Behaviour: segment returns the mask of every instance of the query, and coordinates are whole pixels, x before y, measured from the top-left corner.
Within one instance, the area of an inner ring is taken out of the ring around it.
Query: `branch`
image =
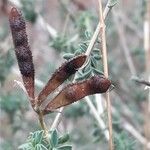
[[[145,85],[150,87],[150,82],[148,81],[144,81],[146,80],[141,79],[134,77],[136,78],[133,78],[131,79],[138,83]]]
[[[99,4],[99,11],[100,15],[99,13],[100,27],[101,25],[100,31],[101,45],[100,49],[102,50],[102,57],[104,70],[104,74],[106,77],[107,79],[108,77],[108,70],[107,55],[106,39],[106,33],[105,35],[106,29],[105,31],[106,27],[104,21],[102,10],[102,1],[100,0],[98,0]],[[107,109],[108,122],[109,132],[109,149],[112,150],[113,150],[113,144],[112,129],[112,123],[111,108],[111,104],[110,99],[109,92],[106,93]]]

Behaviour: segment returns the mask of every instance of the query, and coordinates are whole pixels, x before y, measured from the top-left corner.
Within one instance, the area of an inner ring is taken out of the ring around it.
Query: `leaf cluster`
[[[103,75],[103,72],[99,70],[101,69],[99,68],[98,67],[100,63],[101,57],[100,52],[98,48],[94,47],[93,50],[90,55],[87,62],[86,63],[86,64],[83,69],[79,71],[77,76],[77,81],[89,78],[92,75]],[[83,42],[79,44],[79,46],[74,53],[65,53],[63,56],[63,58],[67,60],[75,56],[86,52],[87,49],[91,38],[91,34],[87,31],[86,31],[84,36],[84,40]],[[97,43],[99,43],[98,41],[97,39]]]
[[[20,150],[71,150],[72,148],[73,147],[65,143],[69,140],[69,134],[66,134],[62,136],[59,136],[57,131],[56,130],[50,131],[46,136],[43,130],[40,131],[36,131],[32,133],[30,133],[30,135],[26,143],[25,143],[20,146],[19,147]]]

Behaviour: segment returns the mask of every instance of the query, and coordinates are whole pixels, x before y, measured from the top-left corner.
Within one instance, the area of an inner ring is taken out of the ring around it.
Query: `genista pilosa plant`
[[[45,114],[49,113],[60,107],[68,105],[83,98],[83,97],[97,93],[102,93],[106,92],[109,88],[111,84],[110,80],[107,79],[103,76],[94,76],[84,81],[71,84],[67,85],[55,98],[48,103],[44,110],[39,110],[42,103],[48,96],[51,92],[52,92],[58,87],[67,79],[72,75],[76,73],[76,72],[84,63],[86,59],[87,58],[85,54],[82,54],[75,57],[65,62],[60,68],[56,70],[46,85],[42,90],[37,97],[35,97],[34,92],[34,66],[32,58],[32,54],[30,48],[26,32],[26,26],[25,21],[20,11],[19,12],[16,8],[12,8],[9,16],[10,26],[12,34],[15,50],[15,52],[17,59],[20,71],[22,75],[23,82],[27,92],[32,106],[35,112],[39,113],[39,111]]]
[[[19,12],[16,8],[12,8],[9,17],[10,26],[15,49],[16,59],[17,57],[18,64],[22,77],[25,89],[26,89],[31,105],[33,109],[38,115],[41,126],[44,131],[40,132],[38,131],[32,134],[29,138],[28,142],[19,148],[24,149],[45,149],[52,150],[53,148],[69,150],[72,148],[70,146],[66,146],[60,147],[59,139],[55,130],[51,132],[46,131],[45,125],[43,121],[43,116],[54,111],[59,108],[73,103],[80,100],[86,96],[98,93],[103,93],[107,91],[111,85],[111,81],[106,78],[102,75],[95,75],[83,81],[78,82],[71,84],[69,84],[60,91],[56,97],[55,97],[43,108],[40,107],[41,105],[54,90],[56,89],[66,80],[72,75],[76,73],[81,66],[85,63],[87,57],[84,53],[74,57],[68,60],[62,64],[60,68],[55,71],[45,86],[41,91],[38,96],[35,96],[34,77],[35,73],[34,72],[34,67],[32,55],[28,41],[28,38],[26,32],[26,26],[25,21],[20,11]],[[44,137],[43,133],[46,135],[51,135]],[[49,141],[50,136],[50,143]]]
[[[39,107],[42,103],[48,96],[48,95],[58,87],[67,79],[72,75],[76,73],[76,72],[84,63],[86,59],[86,55],[82,54],[71,59],[65,62],[60,68],[56,70],[46,85],[37,97],[35,97],[34,92],[34,66],[32,58],[32,54],[30,48],[26,32],[26,26],[25,21],[20,11],[19,12],[16,8],[12,8],[9,17],[10,26],[12,34],[15,50],[16,55],[20,71],[22,75],[23,82],[26,89],[32,106],[35,111],[35,112],[39,113]],[[44,110],[40,110],[42,113],[46,114],[56,109],[70,104],[83,98],[83,97],[97,93],[102,93],[106,92],[109,88],[111,84],[110,80],[107,79],[103,76],[94,76],[84,81],[71,84],[67,85],[53,100],[51,100]]]

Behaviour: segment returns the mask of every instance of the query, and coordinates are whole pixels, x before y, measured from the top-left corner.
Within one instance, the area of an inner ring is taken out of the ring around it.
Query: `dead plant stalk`
[[[100,48],[102,51],[102,59],[103,57],[102,61],[103,59],[104,74],[107,78],[108,76],[108,70],[107,55],[106,39],[106,33],[105,35],[106,30],[104,29],[106,29],[104,21],[103,13],[102,8],[102,1],[100,0],[98,0],[99,6],[99,13],[100,29],[100,34],[101,44]],[[111,109],[111,105],[109,92],[106,93],[107,109],[108,120],[109,136],[109,149],[112,150],[113,150],[113,144],[112,129],[112,122]]]

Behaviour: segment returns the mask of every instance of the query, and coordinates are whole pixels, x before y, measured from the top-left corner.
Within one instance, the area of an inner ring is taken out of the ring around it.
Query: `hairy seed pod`
[[[18,61],[19,68],[22,75],[23,80],[24,84],[29,96],[33,102],[34,96],[34,66],[32,58],[32,54],[28,43],[28,40],[26,32],[26,26],[25,21],[20,11],[19,12],[16,8],[12,8],[10,13],[9,15],[10,29],[11,27],[12,36],[14,44],[16,56]]]
[[[80,100],[81,99],[88,95],[90,95],[98,93],[105,93],[109,88],[112,82],[103,76],[94,76],[89,79],[84,81],[73,84],[71,84],[67,86],[51,101],[49,103],[44,110],[44,114],[50,113],[51,112],[56,109],[60,108],[60,107],[68,105]]]
[[[63,64],[62,65],[59,69],[56,70],[54,74],[53,74],[51,78],[43,89],[40,93],[38,97],[38,105],[39,105],[46,99],[48,95],[64,82],[67,78],[74,74],[84,63],[86,59],[86,55],[80,55],[76,57],[74,57],[74,58],[67,61]]]

